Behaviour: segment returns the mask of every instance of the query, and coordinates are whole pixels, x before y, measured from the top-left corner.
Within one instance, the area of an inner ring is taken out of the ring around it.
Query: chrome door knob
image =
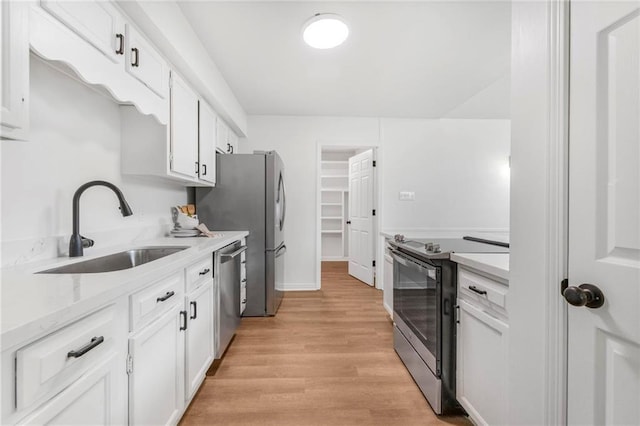
[[[566,287],[562,294],[568,303],[574,306],[585,306],[589,308],[599,308],[604,304],[605,300],[604,294],[602,292],[597,286],[590,284],[580,284],[582,285]]]

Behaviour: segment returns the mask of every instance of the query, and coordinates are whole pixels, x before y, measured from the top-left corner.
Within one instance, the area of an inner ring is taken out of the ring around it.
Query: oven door
[[[394,320],[399,330],[405,335],[414,348],[436,376],[440,377],[440,354],[439,343],[441,336],[440,304],[441,296],[440,273],[439,268],[409,256],[396,250],[390,250],[394,261],[393,296]]]

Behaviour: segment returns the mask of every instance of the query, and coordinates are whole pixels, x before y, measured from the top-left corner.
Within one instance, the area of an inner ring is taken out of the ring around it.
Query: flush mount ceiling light
[[[330,13],[318,13],[304,24],[303,29],[303,40],[310,46],[319,49],[327,49],[335,47],[343,43],[349,35],[349,30],[345,22],[339,15]]]

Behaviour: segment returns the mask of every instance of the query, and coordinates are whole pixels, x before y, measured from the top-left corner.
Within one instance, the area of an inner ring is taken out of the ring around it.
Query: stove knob
[[[427,252],[429,252],[433,251],[434,247],[434,244],[431,242],[429,242],[425,244],[425,248]]]
[[[433,251],[435,253],[439,253],[441,252],[440,245],[438,244],[433,244],[432,252]]]

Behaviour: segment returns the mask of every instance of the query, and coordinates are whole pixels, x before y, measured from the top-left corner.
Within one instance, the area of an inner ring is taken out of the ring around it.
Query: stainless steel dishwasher
[[[236,330],[240,323],[241,316],[240,311],[240,292],[241,258],[240,254],[246,251],[247,247],[241,245],[241,241],[237,241],[217,251],[216,258],[216,262],[218,273],[218,284],[215,297],[216,317],[215,359],[220,359],[234,335]]]

